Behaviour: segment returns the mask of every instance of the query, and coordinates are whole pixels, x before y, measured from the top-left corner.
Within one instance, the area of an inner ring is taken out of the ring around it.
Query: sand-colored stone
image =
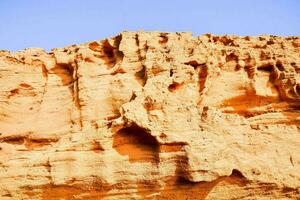
[[[300,37],[281,37],[266,35],[253,37],[202,35],[194,38],[190,33],[123,32],[116,37],[84,44],[54,49],[49,54],[41,49],[27,49],[16,52],[0,51],[0,200],[23,199],[27,200],[42,199],[245,199],[300,199]]]

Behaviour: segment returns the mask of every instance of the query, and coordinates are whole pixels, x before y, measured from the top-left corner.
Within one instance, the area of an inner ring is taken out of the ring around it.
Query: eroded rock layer
[[[48,53],[41,49],[27,49],[17,52],[0,51],[0,199],[174,199],[296,199],[300,197],[300,37],[279,37],[266,35],[253,37],[203,35],[195,38],[189,33],[124,32],[113,38],[55,49]]]

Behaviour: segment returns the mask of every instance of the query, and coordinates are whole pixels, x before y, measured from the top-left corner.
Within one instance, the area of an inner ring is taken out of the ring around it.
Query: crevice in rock
[[[170,69],[170,75],[168,76],[172,77],[174,73],[174,69]]]
[[[83,126],[82,115],[82,111],[79,93],[80,92],[79,87],[79,83],[78,66],[76,59],[74,63],[75,64],[74,67],[74,75],[73,75],[75,80],[77,80],[74,83],[73,88],[74,94],[73,96],[75,105],[79,112],[79,122],[81,129]]]
[[[76,108],[78,109],[80,117],[79,118],[79,122],[81,129],[82,127],[82,116],[81,105],[79,95],[79,83],[78,78],[79,80],[78,71],[78,65],[76,60],[72,63],[67,63],[69,64],[64,63],[56,64],[54,68],[53,67],[49,73],[52,73],[60,77],[63,86],[68,86],[68,88],[72,97],[72,99]],[[47,82],[46,80],[46,85],[44,86],[47,86]]]
[[[14,135],[10,136],[3,137],[0,139],[0,143],[6,143],[16,145],[23,145],[29,150],[33,150],[41,148],[45,146],[48,146],[59,141],[58,140],[57,138],[33,138],[29,136],[31,135]]]
[[[29,137],[25,139],[25,143],[24,143],[27,149],[29,150],[33,150],[43,148],[41,147],[52,145],[54,143],[58,142],[59,139],[55,138],[31,138]]]
[[[115,54],[119,61],[122,61],[124,57],[124,53],[121,51],[120,51],[119,47],[121,43],[122,39],[122,35],[119,35],[115,37],[114,40]]]
[[[139,37],[139,36],[136,32],[135,37],[136,46],[139,47],[139,42],[140,44]]]
[[[231,113],[238,114],[247,118],[262,114],[263,114],[267,111],[260,110],[262,111],[252,111],[249,109],[254,108],[269,105],[269,104],[279,102],[279,99],[275,97],[268,97],[256,95],[256,94],[249,93],[247,94],[238,96],[228,99],[224,101],[221,107],[222,107],[224,113]],[[230,110],[226,109],[226,107],[230,107],[234,109],[233,110],[229,109]]]
[[[51,68],[51,73],[52,73],[60,77],[61,81],[63,86],[68,86],[68,87],[73,98],[74,100],[74,82],[76,79],[74,80],[74,69],[72,65],[70,64],[60,63],[62,64],[56,64],[54,68]]]
[[[147,78],[147,76],[146,67],[143,65],[141,70],[135,73],[136,80],[143,86],[146,84],[148,76]]]
[[[248,77],[249,79],[253,79],[255,75],[255,71],[256,72],[255,66],[251,65],[246,65],[245,67],[246,73],[247,71]]]
[[[208,69],[206,65],[204,63],[199,69],[198,75],[199,77],[199,93],[201,94],[205,88],[206,86],[206,82],[208,74]]]
[[[41,66],[42,70],[42,74],[44,78],[48,78],[48,71],[45,65],[46,64],[42,64]]]
[[[294,86],[294,92],[299,98],[300,94],[300,83],[298,83],[298,84]]]
[[[140,61],[142,61],[144,59],[141,54],[141,50],[139,46],[140,46],[139,35],[137,34],[135,34],[135,42],[138,49],[137,52],[139,60]]]
[[[255,75],[256,71],[256,60],[249,54],[248,54],[246,59],[244,60],[245,64],[245,68],[244,68],[246,71],[249,79],[253,79]]]
[[[292,156],[289,157],[290,162],[294,168],[294,162]]]
[[[130,101],[134,101],[136,99],[137,95],[133,92],[133,93],[129,101],[130,103]]]
[[[93,51],[95,52],[94,56],[103,60],[108,69],[110,69],[114,67],[117,63],[122,61],[124,56],[123,52],[119,50],[119,46],[122,39],[122,35],[119,35],[114,38],[113,39],[113,43],[112,45],[108,39],[103,40],[100,45],[98,42],[93,42],[89,44],[89,48]]]
[[[111,45],[107,39],[102,42],[102,46],[105,56],[111,59],[114,59],[111,61],[115,64],[116,61],[115,56],[115,52],[114,54],[115,47]]]
[[[170,143],[164,143],[159,145],[159,149],[160,153],[171,152],[178,152],[183,151],[183,147],[188,144],[185,142],[172,142]]]
[[[18,135],[14,135],[10,136],[2,137],[0,140],[1,144],[2,142],[11,144],[20,145],[24,143],[26,136]]]
[[[208,108],[209,110],[208,106],[204,106],[202,112],[201,117],[201,121],[205,121],[207,119],[208,113]]]
[[[199,93],[203,93],[202,92],[205,88],[205,84],[207,79],[208,73],[208,69],[206,64],[205,63],[201,64],[199,63],[195,60],[190,60],[192,61],[186,62],[184,64],[192,66],[198,73],[199,83]]]
[[[46,80],[45,81],[43,88],[42,96],[40,101],[40,105],[38,109],[38,113],[39,112],[42,106],[42,104],[44,100],[45,95],[47,91],[48,83],[48,72],[46,71],[45,73],[44,69],[42,72],[44,77],[45,77]]]

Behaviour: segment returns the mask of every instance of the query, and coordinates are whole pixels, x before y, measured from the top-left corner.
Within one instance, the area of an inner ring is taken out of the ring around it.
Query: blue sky
[[[223,34],[251,35],[268,34],[289,36],[287,35],[300,35],[300,0],[209,0],[205,1],[197,0],[119,0],[41,0],[0,0],[0,17],[1,21],[0,30],[0,49],[5,49],[14,51],[29,47],[40,47],[50,50],[51,48],[97,40],[107,37],[113,36],[124,30],[144,30],[149,31],[153,30],[166,31],[191,31],[195,35],[199,35],[204,33]]]

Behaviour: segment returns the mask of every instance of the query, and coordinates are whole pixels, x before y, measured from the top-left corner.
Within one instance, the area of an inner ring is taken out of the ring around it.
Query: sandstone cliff
[[[0,51],[0,199],[125,199],[300,199],[300,37],[279,37],[266,35],[253,37],[203,35],[195,38],[189,33],[123,32],[118,36],[100,41],[54,49],[49,54],[41,49],[27,49],[16,52]]]

